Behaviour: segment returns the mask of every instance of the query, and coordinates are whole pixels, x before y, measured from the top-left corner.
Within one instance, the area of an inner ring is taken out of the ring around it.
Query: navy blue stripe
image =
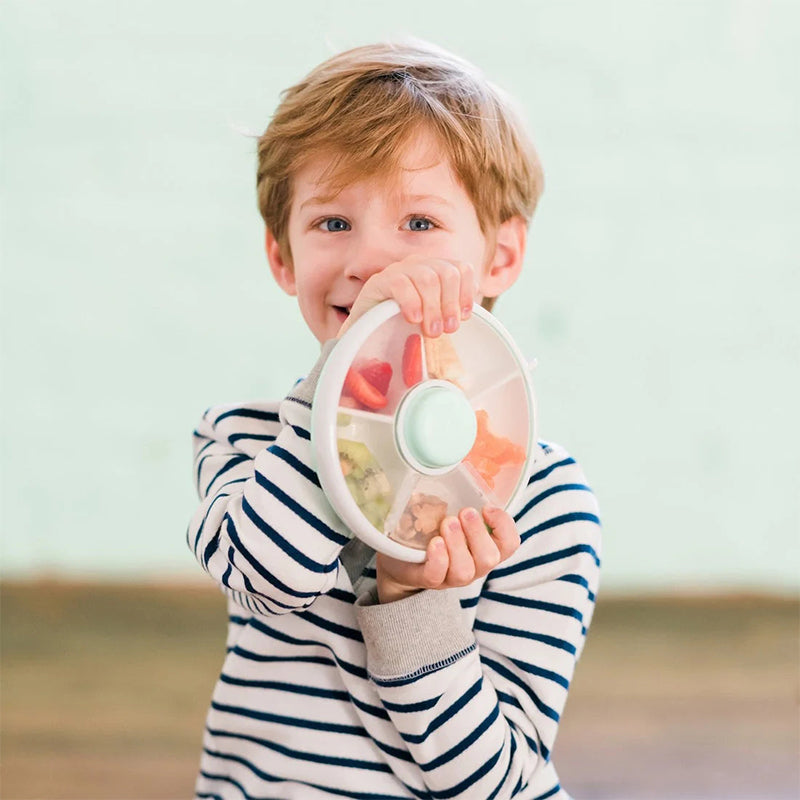
[[[249,440],[269,442],[275,441],[277,435],[269,434],[238,433],[240,434],[233,434],[227,438],[229,443],[235,446],[237,441],[244,440]]]
[[[228,651],[244,659],[260,663],[290,662],[311,663],[335,667],[335,661],[331,658],[323,656],[274,656],[255,653],[236,645]]]
[[[558,723],[560,718],[558,713],[539,698],[531,687],[524,682],[521,678],[509,669],[498,662],[485,656],[481,656],[481,661],[489,667],[495,672],[521,688],[537,707],[541,713]]]
[[[568,690],[570,681],[559,673],[513,658],[508,658],[512,663],[520,669],[530,674],[540,677],[548,679]]]
[[[334,622],[318,615],[310,611],[298,612],[296,615],[323,629],[352,640],[359,642],[363,642],[363,637],[360,631]]]
[[[525,515],[528,511],[552,495],[567,491],[582,491],[591,492],[592,490],[587,485],[578,483],[572,483],[568,484],[564,484],[552,487],[542,492],[529,501],[514,518],[518,519]]]
[[[258,574],[272,585],[288,595],[299,598],[312,598],[317,597],[319,593],[314,591],[304,592],[293,590],[268,571],[258,560],[254,558],[244,546],[240,539],[232,519],[227,515],[225,516],[228,521],[228,535],[232,542],[236,547],[239,553],[253,568]]]
[[[253,460],[249,456],[242,454],[230,458],[226,464],[220,469],[206,486],[203,496],[207,496],[211,487],[220,476],[244,462]],[[198,475],[198,484],[199,482],[199,473]]]
[[[486,599],[495,601],[510,605],[535,609],[572,617],[582,622],[583,616],[581,612],[571,607],[517,596],[497,593],[489,591],[485,591],[482,596]]]
[[[311,438],[310,432],[301,427],[294,425],[289,426],[294,430],[298,437],[310,441]],[[310,408],[310,405],[305,403],[300,403],[303,405]]]
[[[462,753],[466,750],[485,733],[488,728],[499,718],[499,707],[495,704],[489,714],[474,730],[448,750],[429,762],[417,765],[424,771],[428,772],[443,765]]]
[[[498,783],[496,787],[486,800],[494,800],[500,790],[504,784],[508,776],[512,766],[517,747],[516,742],[516,738],[512,735],[510,738],[510,742],[508,764],[505,772],[501,779]]]
[[[248,481],[249,477],[238,478],[229,480],[217,487],[216,492],[217,494],[221,491],[227,487],[237,483],[243,483]]]
[[[252,618],[249,624],[257,630],[279,641],[290,644],[310,646],[316,648],[323,647],[331,653],[336,663],[342,670],[365,680],[369,677],[366,670],[343,660],[336,653],[330,646],[317,640],[305,640],[294,637],[272,628],[260,619]]]
[[[345,602],[351,605],[355,603],[357,597],[353,593],[333,587],[326,593],[328,597]]]
[[[285,506],[291,509],[301,519],[335,544],[343,546],[349,542],[350,538],[335,531],[308,511],[260,472],[257,472],[255,477],[258,484],[272,495]]]
[[[500,568],[496,569],[489,574],[489,579],[506,576],[530,568],[562,559],[566,559],[579,553],[589,553],[599,568],[600,560],[595,550],[590,545],[584,544],[580,544],[544,555],[523,561],[504,568]]]
[[[561,525],[579,521],[587,521],[599,525],[601,524],[599,518],[594,514],[586,512],[573,512],[555,517],[522,532],[520,536],[521,542],[525,542],[529,538],[534,535]]]
[[[431,792],[434,797],[439,798],[450,798],[462,793],[466,789],[471,787],[491,770],[495,765],[499,759],[503,750],[502,745],[499,750],[479,768],[458,784],[446,790],[439,790]]]
[[[511,705],[520,710],[524,711],[524,710],[519,700],[515,696],[501,691],[496,689],[496,694],[499,700],[507,704]]]
[[[203,530],[210,513],[218,499],[229,497],[229,494],[220,494],[215,497],[209,506],[197,531],[192,549],[196,553]],[[187,531],[187,539],[188,537],[188,529]]]
[[[389,745],[377,739],[373,738],[373,743],[382,751],[393,757],[408,763],[412,763],[413,759],[409,752]],[[411,791],[411,787],[408,787]]]
[[[389,711],[400,713],[409,713],[428,710],[436,705],[443,695],[438,695],[430,699],[414,703],[406,704],[393,703],[382,699],[383,706]]]
[[[224,573],[221,578],[221,581],[223,585],[230,588],[229,580],[232,573],[233,566],[234,552],[233,547],[228,547],[228,565]]]
[[[221,738],[232,738],[255,743],[294,759],[335,766],[390,773],[391,769],[387,764],[379,762],[373,762],[357,759],[323,755],[310,752],[292,749],[276,742],[245,734],[207,728],[208,732],[213,736]]]
[[[588,580],[582,576],[577,574],[567,574],[558,577],[557,580],[576,584],[581,586],[588,590],[589,586]]]
[[[460,696],[457,700],[441,713],[434,718],[424,731],[420,734],[405,734],[401,733],[402,738],[410,744],[418,744],[423,742],[432,732],[436,730],[449,720],[479,693],[482,685],[482,676]]]
[[[202,453],[211,446],[217,442],[213,439],[209,439],[194,455],[195,461],[199,458]],[[194,437],[206,439],[208,438],[203,434],[199,433],[196,429],[193,433]]]
[[[269,452],[279,458],[290,466],[310,482],[321,489],[318,477],[315,471],[311,469],[284,448],[278,445],[274,445],[268,448]]]
[[[307,556],[286,539],[274,528],[265,521],[255,510],[249,502],[246,497],[242,497],[242,510],[254,525],[274,544],[282,550],[296,562],[309,571],[318,574],[327,574],[336,570],[338,565],[336,560],[326,564],[318,562]]]
[[[477,619],[473,625],[473,630],[478,630],[521,638],[525,638],[552,646],[575,655],[577,649],[569,642],[559,638],[543,634],[535,633],[527,630],[517,629],[485,622]]]
[[[273,690],[321,698],[349,702],[351,698],[347,691],[335,690],[277,681],[263,681],[233,677],[223,672],[220,676],[220,681],[227,684],[237,686]]]
[[[461,599],[459,600],[462,609],[470,608],[476,606],[478,602],[480,596],[477,596],[469,598]]]
[[[566,575],[560,576],[557,580],[580,585],[586,589],[588,598],[592,603],[596,602],[596,594],[590,589],[588,580],[581,576],[576,574]]]
[[[350,699],[353,704],[359,709],[375,717],[388,721],[390,721],[389,715],[385,709],[381,707],[371,705],[351,695]]]
[[[333,795],[350,798],[354,800],[407,800],[407,796],[401,796],[372,793],[354,792],[307,782],[302,784]],[[267,782],[285,782],[286,779],[275,777],[263,771],[250,762],[240,756],[214,751],[204,748],[204,752],[213,757],[235,762],[243,765],[259,778]],[[248,794],[242,785],[225,775],[217,775],[203,772],[202,774],[209,779],[228,782],[236,786],[242,793],[246,800],[266,800]],[[424,798],[426,795],[416,795]]]
[[[339,733],[369,738],[369,734],[363,727],[312,720],[260,711],[245,707],[223,704],[212,700],[211,707],[216,711],[265,722],[271,722],[288,726],[334,733]]]
[[[542,470],[532,475],[527,484],[530,485],[535,482],[543,479],[557,469],[564,466],[573,465],[576,463],[571,457],[569,457],[561,461],[557,462]]]
[[[558,793],[561,789],[560,784],[556,784],[553,788],[546,792],[537,796],[534,800],[546,800],[551,797]]]
[[[279,416],[277,412],[263,411],[252,409],[238,408],[223,413],[214,420],[213,425],[216,425],[224,419],[236,416],[237,417],[257,419],[277,423],[279,422]]]

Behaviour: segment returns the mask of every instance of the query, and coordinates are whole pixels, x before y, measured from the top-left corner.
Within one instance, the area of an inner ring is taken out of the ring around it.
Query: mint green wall
[[[800,6],[792,2],[453,2],[230,3],[3,0],[2,25],[3,568],[6,575],[53,573],[118,577],[199,573],[182,539],[192,507],[190,432],[205,407],[218,402],[282,395],[314,361],[316,348],[291,300],[272,284],[261,249],[262,226],[254,205],[254,142],[236,130],[262,130],[282,90],[334,50],[409,33],[436,41],[471,59],[518,97],[535,133],[547,173],[547,190],[533,225],[525,274],[497,311],[525,352],[540,359],[536,374],[543,435],[565,444],[581,460],[600,499],[605,525],[604,588],[792,588],[800,572],[798,457],[798,141],[797,85]]]

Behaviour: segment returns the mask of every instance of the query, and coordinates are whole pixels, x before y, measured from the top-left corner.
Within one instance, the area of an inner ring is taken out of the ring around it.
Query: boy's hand
[[[376,563],[378,599],[380,603],[392,602],[414,594],[422,589],[439,589],[465,586],[484,576],[514,553],[521,543],[514,519],[504,510],[487,506],[482,509],[483,518],[474,508],[463,508],[457,517],[445,517],[440,527],[440,534],[429,541],[426,561],[419,564],[407,563],[378,552]]]
[[[457,329],[460,321],[469,318],[477,289],[474,268],[469,264],[449,260],[411,255],[372,275],[364,284],[351,309],[350,314],[339,330],[337,338],[341,337],[348,328],[369,309],[386,299],[394,299],[399,305],[404,318],[411,324],[422,324],[423,334],[433,339],[443,332],[450,333]]]

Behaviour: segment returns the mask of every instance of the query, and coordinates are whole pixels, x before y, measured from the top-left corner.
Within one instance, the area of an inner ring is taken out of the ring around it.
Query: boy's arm
[[[310,374],[279,404],[278,413],[237,408],[207,412],[195,433],[195,474],[201,503],[190,523],[186,539],[201,565],[238,602],[256,613],[284,613],[309,606],[319,594],[327,592],[336,582],[340,551],[351,535],[332,509],[320,487],[311,456],[310,429],[311,403],[321,367],[337,340],[331,340],[324,344],[320,358]],[[250,448],[249,455],[238,442],[244,436],[234,432],[260,416],[263,431],[274,430],[275,436],[264,433],[247,436],[248,445],[259,439],[264,440],[264,449]]]
[[[368,651],[368,669],[390,717],[423,774],[426,788],[438,796],[510,798],[523,790],[535,772],[549,761],[567,692],[591,617],[599,575],[600,529],[596,503],[578,466],[562,451],[554,451],[536,466],[523,507],[515,518],[523,541],[512,557],[489,574],[477,601],[475,622],[471,628],[463,592],[426,590],[398,602],[376,605],[372,597],[359,598],[358,614]]]

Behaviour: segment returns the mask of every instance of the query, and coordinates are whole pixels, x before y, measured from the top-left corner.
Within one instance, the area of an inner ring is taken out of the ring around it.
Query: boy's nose
[[[348,255],[345,271],[345,276],[356,278],[362,282],[366,282],[371,276],[381,271],[391,264],[401,259],[402,255],[386,244],[385,237],[376,236],[373,240],[359,242]]]

